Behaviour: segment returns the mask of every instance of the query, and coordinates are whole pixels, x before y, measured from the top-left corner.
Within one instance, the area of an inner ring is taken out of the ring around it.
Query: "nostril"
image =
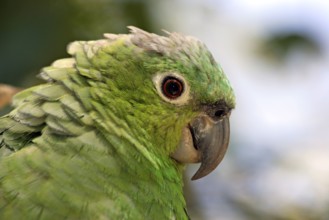
[[[224,101],[220,101],[211,105],[204,105],[204,112],[211,118],[215,121],[219,121],[223,119],[224,117],[228,117],[230,114],[231,110]]]
[[[219,110],[217,110],[214,114],[215,118],[219,118],[223,117],[226,113],[225,110],[221,109]]]

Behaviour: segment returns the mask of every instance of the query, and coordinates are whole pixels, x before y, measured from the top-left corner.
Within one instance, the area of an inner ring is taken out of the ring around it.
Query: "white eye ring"
[[[167,102],[177,105],[183,105],[187,103],[189,101],[190,97],[190,87],[184,77],[183,77],[177,73],[173,72],[165,73],[157,73],[153,78],[153,82],[157,90],[157,91],[161,98]],[[174,98],[170,98],[164,94],[163,85],[164,85],[164,81],[168,79],[168,78],[173,79],[177,79],[182,85],[182,93],[178,96]]]

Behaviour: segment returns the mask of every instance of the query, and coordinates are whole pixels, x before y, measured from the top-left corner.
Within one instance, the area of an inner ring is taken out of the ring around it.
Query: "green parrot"
[[[188,219],[183,191],[182,172],[186,163],[202,163],[192,179],[198,179],[213,171],[223,158],[229,143],[229,116],[235,105],[235,96],[228,80],[204,44],[194,37],[166,32],[166,36],[161,36],[130,26],[130,34],[106,34],[104,39],[92,41],[75,41],[68,46],[68,53],[73,57],[57,60],[50,66],[43,69],[39,75],[46,83],[20,91],[14,98],[13,103],[15,107],[10,113],[0,118],[0,219],[94,219],[175,219],[179,220]]]

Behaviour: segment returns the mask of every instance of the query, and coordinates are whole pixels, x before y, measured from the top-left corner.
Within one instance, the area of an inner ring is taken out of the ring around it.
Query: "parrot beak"
[[[197,171],[192,178],[192,180],[199,179],[207,175],[215,169],[222,160],[225,154],[228,147],[230,134],[229,116],[227,115],[217,120],[213,120],[212,118],[207,115],[201,115],[194,119],[188,126],[183,129],[182,137],[179,145],[177,149],[171,156],[177,161],[183,163],[196,163],[201,162],[201,165]]]

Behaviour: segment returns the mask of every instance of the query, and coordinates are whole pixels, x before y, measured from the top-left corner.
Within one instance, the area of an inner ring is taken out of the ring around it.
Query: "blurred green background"
[[[34,76],[42,67],[48,65],[56,59],[67,56],[66,51],[66,45],[70,42],[76,40],[88,40],[101,38],[104,32],[114,32],[112,33],[126,32],[126,25],[135,25],[152,31],[152,21],[149,17],[147,6],[147,1],[118,1],[102,0],[88,1],[78,0],[66,1],[62,0],[50,1],[35,0],[29,1],[16,1],[2,0],[0,3],[0,22],[1,26],[0,47],[1,48],[0,55],[1,60],[0,67],[0,72],[1,82],[22,86],[26,83],[32,83],[35,77]],[[29,80],[30,76],[33,80]]]
[[[232,83],[237,95],[237,107],[232,116],[232,131],[231,144],[227,156],[214,173],[198,181],[192,182],[188,180],[198,166],[189,166],[186,173],[186,192],[191,219],[227,220],[264,219],[329,219],[329,80],[329,3],[319,0],[278,0],[258,1],[236,0],[227,1],[205,0],[174,0],[162,1],[140,0],[73,0],[69,1],[59,0],[49,1],[33,0],[29,1],[1,0],[0,5],[0,82],[22,87],[27,87],[41,82],[35,76],[43,66],[47,66],[57,59],[67,57],[66,45],[75,40],[88,40],[102,38],[102,33],[127,33],[126,26],[133,25],[152,32],[159,33],[164,29],[195,36],[205,42],[225,71]]]

